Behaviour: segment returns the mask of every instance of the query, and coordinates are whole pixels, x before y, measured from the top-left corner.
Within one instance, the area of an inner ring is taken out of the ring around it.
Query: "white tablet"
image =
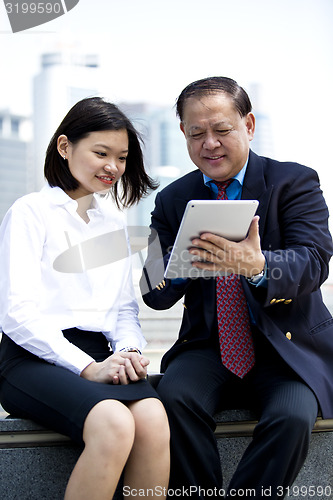
[[[165,273],[165,277],[170,279],[181,278],[186,278],[209,277],[214,276],[217,272],[203,270],[193,267],[191,263],[199,257],[190,254],[188,250],[192,246],[192,240],[205,232],[213,233],[233,241],[240,241],[246,237],[250,224],[259,204],[258,200],[190,200],[187,205],[177,235]]]

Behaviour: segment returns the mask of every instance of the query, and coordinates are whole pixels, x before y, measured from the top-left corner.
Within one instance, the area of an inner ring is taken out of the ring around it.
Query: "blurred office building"
[[[143,146],[145,165],[149,175],[159,182],[159,186],[158,191],[179,177],[196,168],[188,156],[185,138],[179,128],[179,120],[176,116],[175,111],[172,107],[159,106],[147,103],[120,103],[119,106],[127,115],[131,120],[143,139]],[[154,206],[154,200],[156,195],[156,191],[140,202],[138,206],[133,208],[128,211],[128,223],[132,225],[149,225],[150,221],[150,214]]]
[[[273,157],[275,156],[271,121],[263,103],[263,91],[262,86],[258,83],[252,83],[249,88],[249,96],[251,100],[256,121],[254,138],[251,142],[250,146],[253,151],[260,156]]]
[[[15,200],[33,189],[33,180],[32,165],[30,159],[30,143],[25,137],[25,128],[29,121],[26,117],[20,116],[16,114],[11,114],[8,109],[0,112],[0,222],[10,206],[12,205]]]
[[[72,106],[78,101],[86,97],[98,95],[99,69],[98,57],[94,55],[78,53],[68,50],[62,50],[58,52],[42,54],[41,59],[41,68],[39,73],[35,76],[33,84],[33,148],[35,179],[35,190],[39,190],[44,183],[43,169],[46,149],[50,140],[61,121]]]

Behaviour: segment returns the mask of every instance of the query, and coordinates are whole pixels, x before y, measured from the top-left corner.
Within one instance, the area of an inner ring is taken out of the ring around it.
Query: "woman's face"
[[[74,178],[78,181],[79,186],[76,190],[66,193],[75,199],[94,193],[106,191],[119,180],[125,170],[129,144],[128,143],[128,135],[126,129],[110,130],[93,132],[73,145],[64,134],[58,138],[58,150],[61,155],[66,157],[69,169]]]

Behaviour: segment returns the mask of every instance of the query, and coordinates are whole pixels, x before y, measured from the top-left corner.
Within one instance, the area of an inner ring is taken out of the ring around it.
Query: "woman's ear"
[[[66,135],[60,135],[57,140],[57,149],[59,153],[63,158],[65,160],[67,157],[69,143],[68,139]]]

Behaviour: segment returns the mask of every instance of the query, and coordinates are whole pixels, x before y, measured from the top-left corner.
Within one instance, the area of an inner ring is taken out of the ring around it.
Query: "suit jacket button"
[[[289,340],[291,340],[292,336],[290,332],[287,332],[286,334],[286,338]]]
[[[284,304],[288,304],[292,302],[292,299],[286,299],[284,302]]]
[[[278,300],[276,298],[272,298],[274,299],[271,299],[270,303],[271,305],[276,304],[274,303]]]

